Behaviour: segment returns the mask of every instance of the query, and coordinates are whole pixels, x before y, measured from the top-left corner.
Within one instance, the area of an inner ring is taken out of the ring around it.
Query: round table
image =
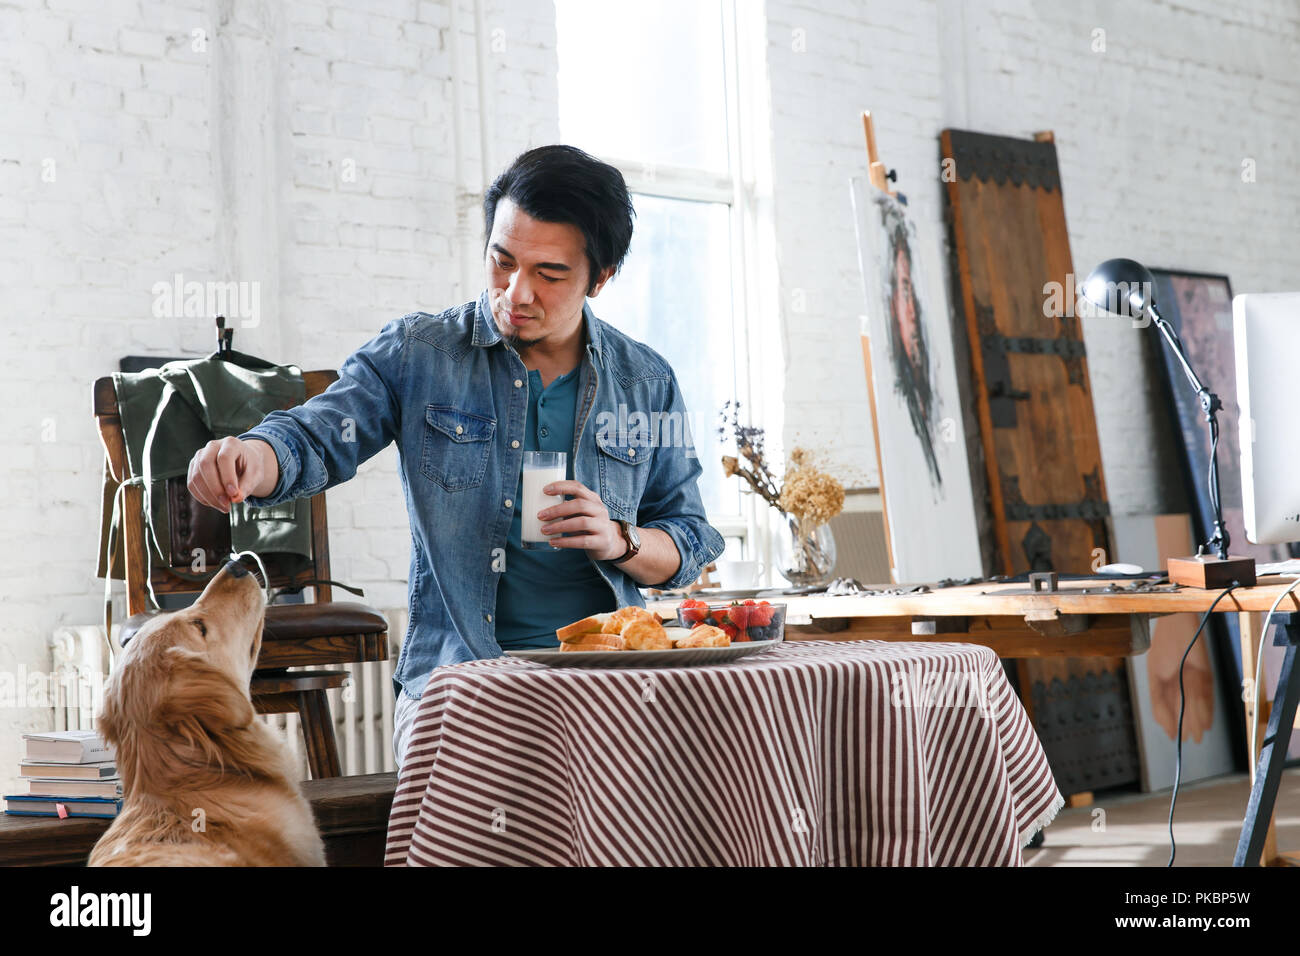
[[[977,645],[867,641],[800,641],[730,663],[696,667],[605,669],[553,667],[503,656],[435,669],[420,703],[390,816],[385,865],[1021,865],[1023,847],[1063,806],[1041,746],[993,651]]]

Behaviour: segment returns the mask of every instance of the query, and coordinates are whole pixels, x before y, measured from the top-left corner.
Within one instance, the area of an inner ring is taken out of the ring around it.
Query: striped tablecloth
[[[724,665],[647,669],[552,668],[507,657],[435,669],[420,704],[390,816],[385,865],[1021,865],[1023,845],[1063,806],[1041,746],[993,651],[983,646],[937,643],[800,641]]]

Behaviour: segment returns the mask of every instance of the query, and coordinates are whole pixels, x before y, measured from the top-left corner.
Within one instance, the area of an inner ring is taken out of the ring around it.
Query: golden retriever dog
[[[222,568],[191,607],[150,619],[129,641],[106,687],[100,730],[115,749],[124,792],[122,811],[95,846],[89,860],[90,866],[324,866],[324,848],[309,805],[301,792],[288,751],[265,724],[256,719],[248,688],[263,639],[265,597],[254,574],[233,560]]]

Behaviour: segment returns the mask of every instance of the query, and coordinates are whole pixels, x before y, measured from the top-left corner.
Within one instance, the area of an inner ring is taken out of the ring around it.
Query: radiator
[[[342,688],[327,691],[343,776],[396,771],[392,748],[395,703],[392,677],[408,618],[406,608],[382,610],[389,623],[389,655],[385,661],[332,665],[329,669],[347,670],[349,678]],[[84,625],[59,627],[51,637],[53,730],[93,729],[102,705],[107,656],[102,626]],[[297,714],[270,714],[257,717],[280,735],[292,753],[304,780],[309,776],[302,729]],[[289,672],[321,668],[288,668]]]
[[[50,692],[53,711],[53,730],[94,729],[96,719],[102,707],[107,655],[102,626],[93,625],[58,627],[50,639],[51,653]],[[115,625],[113,633],[115,638],[119,630]]]

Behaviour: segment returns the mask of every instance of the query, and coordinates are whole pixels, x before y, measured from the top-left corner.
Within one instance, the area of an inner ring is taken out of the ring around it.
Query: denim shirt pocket
[[[421,463],[422,473],[451,493],[479,486],[484,478],[497,420],[448,406],[428,405]]]
[[[648,463],[653,449],[647,443],[617,444],[607,436],[598,434],[596,439],[599,455],[600,496],[616,519],[635,521],[639,503],[645,488],[650,470]]]

